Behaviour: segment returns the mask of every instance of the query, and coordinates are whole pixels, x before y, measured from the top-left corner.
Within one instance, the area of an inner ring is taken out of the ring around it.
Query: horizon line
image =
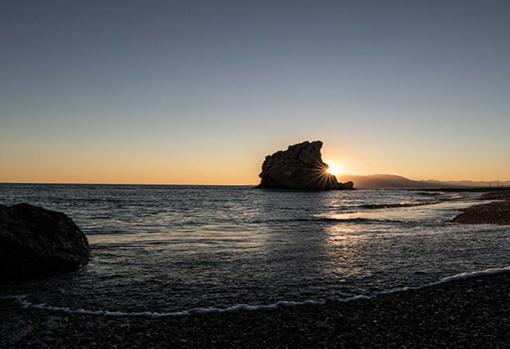
[[[22,185],[128,185],[151,186],[257,186],[259,183],[251,183],[235,184],[231,183],[225,184],[189,183],[128,183],[100,182],[96,183],[92,182],[17,182],[5,181],[7,182],[0,181],[0,185],[13,185],[17,184]],[[503,180],[501,179],[484,180],[462,179],[455,179],[439,180],[431,178],[425,179],[415,179],[395,174],[389,174],[378,173],[374,174],[359,174],[361,175],[348,174],[336,175],[338,181],[343,177],[359,177],[382,176],[393,176],[417,182],[439,182],[443,183],[454,182],[471,182],[486,183],[490,185],[493,183],[506,183],[510,182],[510,179]]]
[[[0,181],[0,185],[106,185],[145,186],[215,186],[219,187],[224,186],[230,186],[247,187],[252,186],[254,187],[258,185],[257,183],[243,184],[216,184],[194,183],[122,183],[102,182],[98,183],[84,182],[4,182]],[[424,179],[414,179],[406,177],[400,175],[388,174],[355,175],[347,174],[336,176],[338,180],[342,177],[355,176],[359,177],[378,176],[395,176],[417,182],[438,182],[447,184],[449,182],[460,182],[487,183],[489,186],[493,183],[508,183],[510,180],[472,180],[468,179],[462,180],[446,180]]]
[[[79,182],[0,182],[0,185],[104,185],[108,185],[143,186],[240,186],[238,187],[245,186],[255,186],[258,184],[186,184],[164,183],[101,183]]]

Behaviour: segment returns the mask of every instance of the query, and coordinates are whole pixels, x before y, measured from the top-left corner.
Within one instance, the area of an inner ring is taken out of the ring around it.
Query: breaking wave
[[[407,222],[397,220],[385,219],[376,219],[356,217],[354,218],[346,218],[324,217],[314,217],[310,218],[301,218],[281,219],[277,219],[267,220],[262,221],[260,220],[254,221],[251,223],[282,223],[305,222],[328,223],[359,223],[370,224],[393,223],[405,223]]]
[[[409,207],[420,206],[436,204],[443,202],[441,201],[414,201],[412,202],[393,203],[383,204],[368,204],[360,205],[359,208],[368,209],[374,209],[395,208],[400,208]]]

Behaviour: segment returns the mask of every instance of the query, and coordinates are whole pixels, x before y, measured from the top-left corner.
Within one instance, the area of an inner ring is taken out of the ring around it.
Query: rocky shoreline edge
[[[475,205],[462,210],[463,212],[454,218],[451,222],[465,224],[487,224],[510,225],[510,190],[502,190],[500,191],[492,191],[481,195],[480,200],[495,200],[491,202]]]
[[[0,324],[0,347],[11,348],[137,348],[141,347],[160,348],[258,348],[262,347],[279,348],[341,348],[446,347],[451,348],[484,347],[489,342],[492,348],[507,347],[510,342],[510,272],[495,273],[456,279],[426,287],[385,294],[366,299],[357,299],[347,302],[328,302],[322,305],[303,305],[283,307],[269,310],[241,311],[157,319],[134,317],[121,317],[117,318],[85,315],[71,315],[66,313],[19,307],[13,300],[0,299],[0,312],[3,318]]]

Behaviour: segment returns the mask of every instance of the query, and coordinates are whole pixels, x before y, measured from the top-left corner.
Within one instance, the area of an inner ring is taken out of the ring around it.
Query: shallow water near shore
[[[6,205],[25,202],[65,212],[81,227],[91,243],[93,258],[89,265],[77,272],[0,288],[1,295],[27,294],[27,300],[55,307],[118,312],[178,312],[196,308],[229,308],[240,304],[265,305],[287,302],[319,301],[326,299],[345,299],[358,295],[371,295],[391,289],[424,285],[455,274],[510,265],[510,241],[508,228],[489,225],[460,225],[449,223],[461,208],[470,206],[479,194],[388,190],[374,190],[315,192],[268,191],[242,187],[44,185],[0,185],[0,204]]]

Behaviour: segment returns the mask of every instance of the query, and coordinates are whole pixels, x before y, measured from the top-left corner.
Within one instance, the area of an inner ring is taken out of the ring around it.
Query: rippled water
[[[0,185],[0,204],[26,202],[65,212],[81,227],[91,243],[93,258],[88,266],[78,272],[2,288],[1,293],[27,293],[33,301],[74,308],[164,312],[184,310],[199,307],[228,307],[238,304],[271,304],[282,300],[297,301],[342,298],[362,294],[367,295],[397,287],[416,286],[436,281],[442,277],[464,272],[510,265],[510,236],[508,228],[488,225],[470,226],[449,223],[460,208],[471,205],[476,194],[429,193],[416,191],[374,190],[315,192],[266,191],[242,187],[36,185]],[[425,202],[439,202],[434,204],[412,206]]]

